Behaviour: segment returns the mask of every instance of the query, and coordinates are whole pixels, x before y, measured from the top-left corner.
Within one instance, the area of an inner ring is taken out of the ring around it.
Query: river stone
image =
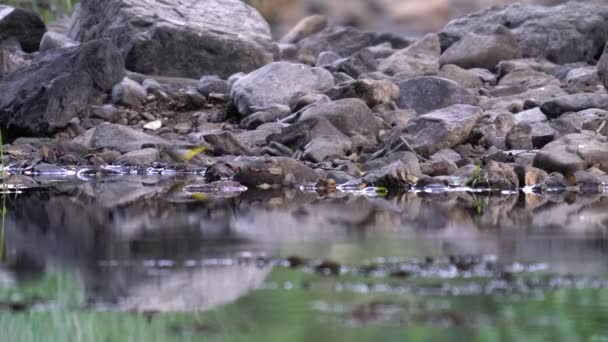
[[[439,59],[439,64],[442,66],[448,64],[454,64],[466,69],[475,68],[483,68],[493,70],[500,61],[515,59],[520,57],[521,52],[517,41],[507,28],[501,25],[487,27],[480,27],[474,32],[467,33],[458,41],[452,45],[443,53]]]
[[[404,138],[415,151],[423,156],[427,157],[443,149],[449,148],[462,143],[468,138],[477,121],[481,118],[482,112],[479,107],[463,104],[458,104],[446,108],[440,109],[418,117],[410,122],[406,127],[401,130],[400,137]],[[399,138],[391,143],[391,147],[394,148],[402,143]],[[407,146],[402,146],[401,150],[407,149]]]
[[[398,160],[379,169],[372,170],[365,174],[363,181],[365,184],[384,187],[390,191],[399,191],[408,189],[419,180],[422,174],[418,161],[415,155],[410,153],[409,156],[404,159]]]
[[[129,127],[117,124],[107,123],[103,123],[88,131],[82,136],[74,140],[90,148],[106,148],[116,150],[122,153],[125,153],[141,149],[142,145],[147,144],[165,144],[168,142],[161,138],[147,134]]]
[[[339,158],[344,158],[345,154],[351,149],[352,144],[351,140],[343,136],[337,135],[329,135],[325,136],[320,136],[311,140],[306,146],[304,150],[303,157],[304,160],[309,160],[313,162],[319,162]]]
[[[592,108],[608,110],[608,95],[603,94],[583,93],[575,94],[558,97],[545,102],[540,107],[541,111],[549,117],[554,118],[558,117],[567,112],[576,112]]]
[[[315,34],[309,36],[299,41],[297,45],[300,50],[303,54],[312,56],[316,58],[321,52],[330,51],[337,53],[341,57],[347,57],[352,55],[362,49],[366,47],[374,45],[376,35],[372,32],[362,31],[353,27],[347,26],[332,25]]]
[[[516,92],[515,94],[509,95],[499,96],[491,98],[487,98],[480,101],[480,106],[485,110],[501,110],[508,109],[515,104],[520,104],[523,108],[523,103],[526,101],[530,101],[536,103],[543,103],[550,100],[567,94],[561,87],[554,85],[549,85],[545,87],[536,88],[521,92]]]
[[[325,93],[331,100],[337,100],[347,98],[358,98],[362,100],[371,108],[379,104],[390,103],[399,97],[399,87],[391,81],[362,79],[349,82],[338,85],[332,88]]]
[[[269,185],[275,185],[290,186],[316,182],[318,175],[313,169],[291,158],[279,157],[263,157],[265,158],[251,159],[240,164],[234,176],[234,180],[247,187],[255,187],[266,184]]]
[[[565,88],[571,93],[592,92],[596,89],[602,89],[603,85],[599,78],[598,74],[597,67],[593,66],[583,66],[570,70],[562,81],[565,85]]]
[[[608,111],[599,109],[589,109],[578,112],[583,122],[582,129],[596,132],[605,136],[608,136]]]
[[[512,150],[533,150],[532,133],[532,128],[530,124],[524,123],[519,123],[512,127],[505,137],[506,147]]]
[[[0,42],[10,39],[16,39],[20,44],[22,50],[26,52],[33,52],[38,51],[42,37],[46,31],[46,27],[39,15],[31,11],[0,4]]]
[[[222,77],[227,77],[236,72],[250,72],[272,61],[272,41],[269,26],[257,11],[240,0],[210,0],[200,1],[194,0],[172,1],[140,0],[82,0],[79,9],[73,15],[68,37],[83,42],[100,38],[108,38],[119,47],[124,57],[127,69],[144,74],[198,78],[202,75],[217,74]]]
[[[456,65],[448,64],[447,65],[443,65],[437,76],[443,78],[451,80],[458,83],[460,85],[465,88],[471,89],[475,89],[480,88],[483,84],[482,79],[475,73],[469,70],[466,70]]]
[[[306,65],[287,62],[274,62],[254,71],[238,80],[231,89],[231,99],[241,115],[245,117],[253,113],[264,109],[272,105],[288,105],[290,100],[296,93],[319,92],[323,92],[331,88],[334,84],[334,79],[330,72],[322,68],[310,67]]]
[[[0,123],[7,128],[12,136],[31,135],[47,135],[67,126],[80,110],[99,101],[100,97],[124,77],[124,66],[118,49],[108,40],[97,40],[78,46],[50,50],[37,56],[30,65],[7,75],[0,83]]]
[[[565,175],[573,174],[577,171],[584,170],[591,166],[598,164],[605,170],[608,165],[608,144],[606,138],[600,135],[595,135],[591,133],[583,133],[579,134],[570,134],[563,137],[548,144],[539,151],[534,160],[534,166],[543,170],[549,173],[555,172],[559,172]]]
[[[442,50],[447,49],[467,34],[487,25],[502,25],[509,29],[519,43],[523,57],[540,57],[559,64],[581,61],[591,62],[601,51],[608,38],[608,6],[604,6],[590,2],[571,1],[558,6],[549,7],[537,5],[514,4],[506,6],[496,6],[450,21],[439,34]]]
[[[39,50],[41,52],[57,48],[69,47],[78,45],[79,43],[62,34],[55,32],[49,31],[44,34],[41,40]]]
[[[127,77],[124,77],[122,81],[115,85],[112,91],[112,102],[116,104],[128,107],[139,107],[145,102],[146,98],[146,90],[138,83],[134,81]]]
[[[314,139],[329,136],[346,137],[342,132],[332,125],[328,119],[322,116],[315,116],[298,122],[283,128],[278,132],[268,135],[265,141],[269,144],[275,142],[288,147],[293,150],[303,149],[307,145]]]
[[[400,95],[396,102],[398,107],[404,109],[413,109],[419,114],[423,114],[457,104],[467,104],[472,105],[476,104],[476,99],[469,91],[453,81],[439,77],[429,76],[424,76],[401,81],[397,83],[400,89]]]
[[[384,60],[380,63],[379,70],[386,74],[391,75],[399,74],[403,77],[407,76],[412,77],[438,74],[439,68],[439,56],[441,52],[439,44],[439,37],[435,34],[428,34],[418,42],[406,48],[396,52]]]
[[[597,72],[601,82],[602,82],[604,86],[608,91],[608,41],[605,46],[602,54],[598,62],[597,67]]]
[[[119,163],[136,166],[147,166],[152,164],[160,158],[159,150],[152,148],[145,148],[143,149],[134,151],[126,153],[118,158],[115,162]]]
[[[202,76],[199,81],[197,88],[196,86],[197,91],[206,96],[212,93],[225,94],[230,94],[230,87],[227,81],[222,79],[214,74],[210,76]]]
[[[328,17],[321,15],[312,15],[302,19],[288,32],[281,38],[279,42],[285,44],[295,44],[305,38],[322,30],[326,28],[328,24]]]
[[[521,67],[514,70],[502,77],[497,86],[506,87],[522,87],[526,89],[530,89],[549,86],[549,85],[560,86],[561,82],[555,77],[551,75],[525,67]]]

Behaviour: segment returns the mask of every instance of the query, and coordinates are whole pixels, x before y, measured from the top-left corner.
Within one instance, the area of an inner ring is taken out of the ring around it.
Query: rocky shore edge
[[[574,1],[552,7],[520,4],[497,6],[450,21],[441,31],[415,39],[391,33],[371,32],[334,24],[323,15],[305,18],[277,42],[272,39],[269,25],[255,9],[238,0],[210,0],[187,6],[178,1],[82,0],[65,32],[48,31],[38,14],[0,4],[0,125],[4,139],[3,160],[5,182],[13,175],[200,174],[208,183],[231,179],[246,187],[295,186],[326,188],[379,188],[393,193],[413,189],[576,190],[584,192],[602,192],[608,182],[608,25],[608,6]]]

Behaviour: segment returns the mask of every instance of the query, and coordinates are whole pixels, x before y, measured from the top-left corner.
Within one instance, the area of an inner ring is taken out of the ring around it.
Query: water
[[[212,193],[190,193],[188,185],[201,183],[193,177],[133,176],[93,178],[11,178],[8,183],[29,185],[5,196],[5,257],[0,270],[0,331],[12,341],[170,341],[218,340],[235,341],[381,340],[578,341],[605,341],[608,337],[607,196],[568,193],[544,195],[520,194],[486,196],[467,193],[410,193],[391,198],[363,196],[359,194],[302,192],[296,189],[250,190],[240,194],[225,187],[216,187]]]

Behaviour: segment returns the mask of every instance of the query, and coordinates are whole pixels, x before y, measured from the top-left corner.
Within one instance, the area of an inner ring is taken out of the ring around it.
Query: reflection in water
[[[146,311],[180,311],[207,310],[233,301],[261,285],[272,268],[268,264],[258,265],[253,261],[257,255],[345,259],[350,257],[339,250],[353,246],[359,262],[379,256],[439,256],[465,254],[495,255],[503,262],[547,262],[553,271],[564,273],[608,273],[606,236],[608,219],[608,199],[602,194],[577,198],[572,194],[550,194],[544,197],[528,194],[485,197],[462,193],[431,194],[410,193],[394,198],[369,198],[344,194],[321,195],[290,190],[249,191],[237,197],[195,196],[181,191],[191,180],[143,177],[124,177],[89,182],[60,182],[45,180],[41,189],[29,191],[7,200],[6,231],[9,263],[18,278],[26,273],[40,274],[49,266],[58,265],[75,270],[83,283],[88,301],[99,309]]]

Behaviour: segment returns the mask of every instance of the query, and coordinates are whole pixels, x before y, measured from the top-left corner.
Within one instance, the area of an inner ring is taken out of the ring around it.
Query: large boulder
[[[476,104],[476,99],[469,91],[455,82],[444,78],[429,76],[423,76],[402,81],[397,83],[400,89],[400,95],[396,102],[398,107],[404,109],[413,109],[419,114],[423,114],[457,104],[467,104],[472,105]]]
[[[519,43],[523,57],[544,57],[553,62],[561,64],[580,61],[586,61],[591,62],[601,51],[608,38],[608,7],[588,2],[572,1],[561,5],[552,7],[533,5],[514,4],[506,6],[497,6],[450,21],[439,34],[441,41],[442,51],[447,49],[467,34],[487,25],[502,25],[509,29]]]
[[[558,172],[571,175],[578,171],[584,170],[594,165],[599,164],[605,171],[608,166],[608,143],[605,137],[591,133],[585,133],[578,134],[569,134],[544,146],[536,155],[534,161],[534,166],[543,170],[549,173],[554,172]]]
[[[237,72],[249,72],[272,61],[273,46],[269,26],[256,10],[239,0],[207,0],[203,1],[187,0],[183,1],[127,0],[82,0],[79,9],[74,13],[69,33],[70,38],[84,42],[94,39],[107,38],[111,40],[119,47],[125,58],[126,67],[130,70],[146,74],[198,78],[202,75],[213,74],[225,77]]]
[[[331,88],[334,84],[334,79],[330,72],[324,69],[311,67],[306,65],[287,62],[274,62],[263,67],[239,79],[232,88],[231,93],[231,97],[234,104],[242,116],[247,116],[253,113],[267,108],[273,105],[288,105],[291,98],[297,93],[320,92],[324,92]]]
[[[101,95],[111,90],[115,84],[123,79],[125,72],[122,58],[116,46],[107,40],[95,40],[79,46],[54,49],[38,56],[29,65],[6,76],[0,83],[0,123],[7,128],[11,136],[32,135],[48,135],[66,126],[78,113],[83,108],[99,101]]]
[[[40,17],[36,13],[19,8],[15,8],[0,4],[0,42],[11,39],[15,39],[20,43],[22,51],[29,52],[34,52],[38,50],[42,38],[46,30],[45,25]]]

